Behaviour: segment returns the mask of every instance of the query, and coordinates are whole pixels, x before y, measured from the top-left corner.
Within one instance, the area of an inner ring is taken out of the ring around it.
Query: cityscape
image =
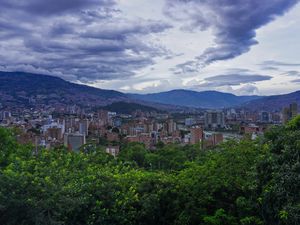
[[[285,124],[298,115],[298,107],[297,103],[291,103],[280,112],[270,112],[264,111],[254,112],[232,108],[220,110],[198,110],[198,112],[182,113],[174,113],[136,110],[129,114],[118,113],[101,109],[96,111],[88,111],[75,105],[60,108],[59,111],[52,107],[43,106],[42,108],[28,109],[21,109],[15,108],[14,110],[0,109],[0,126],[10,128],[14,128],[18,130],[18,134],[17,138],[20,144],[31,144],[39,148],[51,149],[57,147],[64,146],[71,151],[78,151],[86,145],[99,145],[105,147],[107,152],[116,157],[120,149],[121,143],[136,142],[144,144],[148,150],[155,150],[155,146],[160,143],[166,144],[178,144],[183,145],[204,143],[200,146],[206,148],[212,147],[228,139],[241,139],[246,136],[253,140],[262,135],[270,127]]]
[[[300,225],[300,30],[300,0],[34,0],[0,0],[0,225]]]

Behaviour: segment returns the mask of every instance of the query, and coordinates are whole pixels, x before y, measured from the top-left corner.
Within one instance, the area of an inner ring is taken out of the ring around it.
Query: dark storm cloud
[[[162,23],[162,24],[152,21],[136,22],[129,24],[128,21],[124,21],[123,23],[115,25],[115,27],[113,23],[108,23],[104,25],[101,29],[102,30],[87,30],[87,32],[82,34],[83,37],[93,38],[100,39],[119,39],[124,40],[129,35],[140,34],[145,35],[153,33],[159,33],[167,29],[171,28],[171,26],[167,24]]]
[[[144,40],[148,34],[163,32],[171,27],[162,21],[139,19],[139,21],[134,21],[124,18],[114,1],[108,0],[29,0],[25,1],[11,0],[0,0],[0,69],[9,70],[19,70],[27,72],[38,72],[60,76],[74,81],[78,80],[83,82],[107,79],[122,79],[135,75],[136,71],[152,64],[155,57],[168,55],[168,51],[162,47]]]
[[[230,86],[234,86],[243,84],[259,82],[260,81],[264,81],[272,79],[272,76],[253,74],[242,74],[244,75],[238,74],[228,74],[226,75],[220,75],[209,77],[204,79],[204,83],[203,83],[197,86],[202,87],[213,87]]]
[[[95,7],[99,6],[104,7],[104,6],[108,7],[115,4],[115,0],[50,0],[43,1],[39,0],[28,0],[24,1],[16,0],[1,0],[0,2],[2,10],[0,11],[8,10],[12,10],[18,13],[29,13],[33,15],[33,16],[42,15],[44,16],[55,15],[68,12],[87,9],[91,7]]]
[[[211,29],[215,37],[214,42],[214,46],[206,49],[200,56],[196,58],[192,65],[191,63],[188,64],[199,68],[201,68],[215,61],[231,59],[249,51],[252,46],[258,43],[256,39],[256,30],[266,24],[283,14],[289,9],[295,5],[299,0],[272,0],[268,1],[256,0],[166,0],[165,14],[172,18],[183,23],[183,29],[192,30],[198,29],[203,30]]]

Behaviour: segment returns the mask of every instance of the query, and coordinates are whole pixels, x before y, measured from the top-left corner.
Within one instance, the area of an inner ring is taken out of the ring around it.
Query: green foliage
[[[297,116],[290,121],[288,122],[287,127],[288,129],[293,130],[300,129],[300,115]]]
[[[300,224],[300,154],[300,117],[296,117],[285,127],[278,127],[271,130],[266,134],[265,142],[264,144],[268,146],[268,152],[260,162],[257,167],[258,169],[258,176],[261,190],[260,199],[262,216],[267,224]]]
[[[44,224],[75,225],[79,224],[128,225],[169,225],[220,225],[268,225],[299,224],[300,206],[300,130],[296,126],[274,127],[261,140],[253,141],[249,140],[229,141],[209,151],[202,151],[199,145],[184,146],[174,145],[163,145],[154,151],[147,151],[144,145],[137,143],[129,143],[123,147],[117,160],[100,149],[91,145],[85,146],[80,153],[69,152],[63,148],[48,150],[42,150],[35,156],[32,146],[22,146],[17,144],[14,137],[16,135],[12,130],[0,129],[0,224],[6,225],[25,224]]]
[[[226,213],[224,209],[218,209],[213,216],[208,216],[204,217],[204,224],[207,225],[233,225],[238,224],[235,217],[226,214]]]
[[[135,163],[137,166],[142,167],[145,165],[145,156],[147,152],[143,144],[137,143],[129,143],[121,152],[119,155],[119,159],[124,161],[131,162]]]

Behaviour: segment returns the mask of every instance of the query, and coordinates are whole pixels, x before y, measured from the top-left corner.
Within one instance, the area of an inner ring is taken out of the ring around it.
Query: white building
[[[119,146],[109,146],[107,147],[106,148],[106,153],[107,153],[115,157],[119,154]]]

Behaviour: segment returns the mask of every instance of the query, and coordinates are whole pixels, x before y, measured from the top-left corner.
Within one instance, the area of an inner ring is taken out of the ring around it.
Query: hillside
[[[51,76],[18,72],[0,72],[0,99],[7,104],[15,105],[16,104],[26,105],[35,104],[75,104],[85,106],[102,105],[106,105],[116,101],[121,101],[128,98],[124,93],[111,90],[105,90],[77,84],[69,82],[57,77]]]
[[[191,110],[191,108],[214,109],[232,107],[242,107],[251,110],[265,110],[270,111],[279,110],[293,102],[297,102],[300,106],[300,91],[288,94],[263,97],[264,96],[237,96],[229,93],[225,93],[214,91],[207,91],[199,92],[187,90],[174,90],[166,92],[147,94],[126,94],[112,90],[105,90],[83,85],[75,84],[54,76],[16,72],[0,72],[0,104],[10,106],[36,106],[41,104],[54,106],[55,105],[70,105],[74,104],[85,107],[90,106],[95,107],[111,105],[112,103],[119,102],[116,106],[114,103],[111,107],[118,109],[125,108],[124,110],[139,109],[145,109],[147,106],[151,112],[153,108],[170,111]]]
[[[130,114],[135,111],[139,110],[143,112],[159,112],[161,111],[156,108],[152,107],[135,103],[125,102],[116,102],[109,105],[102,107],[102,109],[119,113],[126,114]]]
[[[277,95],[265,97],[263,98],[250,101],[243,104],[241,106],[251,110],[262,110],[271,111],[280,110],[285,107],[294,102],[296,102],[299,106],[300,104],[300,91],[282,95]]]
[[[140,95],[142,94],[129,94],[128,96],[133,99],[136,99],[146,101],[159,103],[176,105],[188,107],[205,108],[220,108],[237,106],[244,103],[252,100],[262,98],[259,96],[237,96],[232,94],[219,92],[215,91],[206,91],[200,92],[185,90],[173,90],[171,91],[158,93],[148,94]]]

